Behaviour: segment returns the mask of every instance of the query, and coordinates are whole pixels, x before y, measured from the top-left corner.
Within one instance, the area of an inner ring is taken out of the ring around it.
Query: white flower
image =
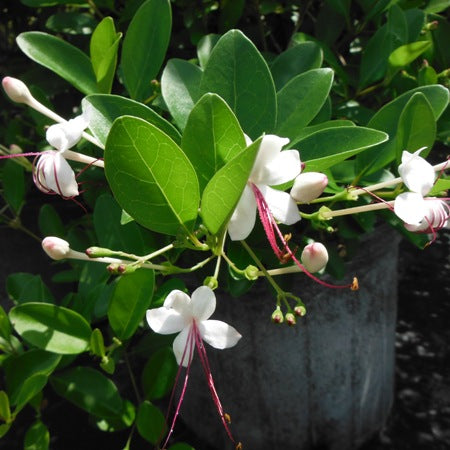
[[[63,259],[67,257],[71,251],[70,246],[68,242],[60,238],[52,236],[47,236],[49,237],[44,238],[42,242],[42,247],[49,257],[55,260],[59,260]]]
[[[410,191],[401,194],[396,197],[394,204],[394,213],[407,224],[414,225],[418,225],[424,218],[427,212],[427,207],[423,198],[430,191],[433,186],[435,178],[435,172],[432,165],[428,163],[425,159],[418,155],[425,147],[411,153],[403,150],[402,158],[402,162],[399,166],[398,170],[403,182],[407,186]]]
[[[273,135],[264,135],[248,181],[228,225],[228,232],[232,240],[243,240],[249,235],[255,225],[257,204],[251,185],[254,184],[261,192],[276,220],[287,225],[291,225],[300,219],[296,203],[288,193],[269,187],[280,185],[294,179],[301,171],[300,157],[297,150],[288,150],[282,151],[282,147],[289,143],[289,139],[283,138]]]
[[[405,224],[406,229],[412,232],[420,232],[429,233],[449,226],[450,208],[446,202],[440,199],[435,198],[431,198],[424,201],[425,212],[424,216],[420,222],[413,224]]]
[[[173,350],[178,363],[186,367],[190,364],[196,338],[201,338],[215,348],[222,349],[234,346],[241,337],[237,330],[222,321],[214,320],[208,320],[215,310],[216,306],[216,300],[214,292],[208,286],[201,286],[194,291],[191,297],[179,290],[170,291],[162,307],[148,310],[146,317],[150,328],[157,333],[168,334],[179,332],[173,343]]]
[[[304,266],[309,272],[314,273],[324,269],[328,261],[328,253],[326,247],[322,243],[318,242],[314,242],[305,246],[302,252],[301,257],[301,261]]]
[[[42,153],[37,159],[35,163],[33,177],[35,185],[42,191],[46,193],[56,193],[65,198],[70,198],[79,195],[78,186],[73,169],[71,167],[60,152],[50,150]]]
[[[51,126],[47,129],[46,138],[50,145],[59,151],[64,152],[78,143],[82,136],[83,131],[87,127],[88,123],[83,115],[80,115],[66,122],[58,123]]]
[[[295,179],[294,184],[290,192],[290,194],[295,201],[303,203],[309,203],[313,200],[317,198],[322,194],[328,183],[328,179],[326,175],[322,173],[318,172],[309,172],[298,175]]]
[[[11,77],[7,76],[2,79],[2,83],[4,90],[11,100],[18,103],[23,103],[27,104],[31,102],[32,96],[27,86],[21,80]]]

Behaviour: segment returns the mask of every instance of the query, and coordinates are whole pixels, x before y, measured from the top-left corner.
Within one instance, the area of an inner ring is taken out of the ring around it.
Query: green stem
[[[137,385],[128,357],[127,351],[124,351],[124,358],[130,378],[133,389],[138,403],[139,405],[141,402],[141,398]]]

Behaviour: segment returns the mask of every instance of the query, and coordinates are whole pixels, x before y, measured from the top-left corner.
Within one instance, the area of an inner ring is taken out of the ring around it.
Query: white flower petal
[[[289,143],[289,139],[279,137],[275,135],[265,135],[261,142],[256,159],[249,178],[254,184],[270,184],[265,181],[271,176],[273,171],[271,167],[274,160],[280,153],[283,146],[287,145]]]
[[[87,123],[83,115],[81,115],[66,122],[55,124],[49,127],[46,133],[46,138],[50,145],[62,152],[72,147],[78,143],[81,138],[83,131],[87,127]]]
[[[296,203],[288,193],[271,188],[267,186],[258,186],[266,201],[275,219],[284,224],[288,225],[292,225],[300,220],[300,215]]]
[[[256,201],[252,189],[247,185],[246,185],[239,201],[233,213],[228,225],[228,232],[232,240],[243,240],[250,234],[255,224],[256,216]]]
[[[185,367],[191,362],[194,353],[195,345],[195,341],[193,335],[190,336],[191,326],[185,328],[175,337],[173,344],[173,351],[175,355],[177,363]]]
[[[151,329],[155,332],[161,334],[172,334],[181,331],[186,325],[185,321],[183,316],[173,309],[169,309],[164,306],[163,307],[147,310],[146,317],[148,323]]]
[[[420,194],[423,196],[427,194],[431,189],[434,183],[435,176],[435,172],[432,165],[428,163],[425,159],[419,156],[419,153],[424,149],[420,149],[413,154],[403,150],[402,157],[402,162],[399,166],[398,171],[403,181],[409,190]]]
[[[279,185],[291,181],[299,175],[301,171],[301,164],[299,152],[296,150],[283,150],[271,162],[269,167],[267,169],[264,178],[260,183],[272,186]]]
[[[235,328],[222,321],[214,320],[207,320],[209,321],[204,321],[198,324],[199,330],[203,340],[212,346],[218,349],[222,349],[232,347],[237,343],[242,336],[238,332]]]
[[[203,321],[208,319],[214,313],[216,306],[216,298],[214,292],[209,287],[205,286],[201,286],[192,293],[191,300],[192,314],[194,318],[198,321]]]
[[[187,323],[192,320],[192,314],[191,299],[185,292],[178,290],[172,290],[167,296],[164,302],[164,307],[173,309],[177,312],[182,316],[183,316]]]
[[[73,197],[79,194],[77,181],[76,180],[74,171],[65,159],[60,153],[52,151],[47,151],[40,156],[36,164],[37,176],[39,183],[43,186],[64,197]]]
[[[419,224],[423,219],[427,212],[427,209],[424,198],[419,194],[414,192],[406,192],[397,196],[394,203],[394,210],[395,214],[407,224]]]

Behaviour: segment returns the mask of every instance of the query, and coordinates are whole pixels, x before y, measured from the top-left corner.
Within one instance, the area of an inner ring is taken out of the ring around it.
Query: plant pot
[[[299,274],[295,277],[292,292],[300,296],[307,306],[307,315],[293,327],[271,324],[270,318],[275,302],[264,280],[259,281],[248,295],[237,299],[218,292],[217,311],[213,317],[220,319],[234,326],[243,336],[236,347],[223,351],[207,349],[216,386],[225,411],[230,414],[232,421],[231,428],[236,440],[241,441],[245,449],[293,449],[297,450],[316,449],[343,450],[356,448],[382,427],[387,418],[393,401],[395,332],[397,301],[397,263],[399,238],[383,226],[361,242],[359,255],[348,265],[347,276],[358,275],[360,291],[328,289]],[[212,448],[220,449],[233,448],[214,409],[202,369],[197,360],[193,365],[188,387],[181,413],[186,425]]]

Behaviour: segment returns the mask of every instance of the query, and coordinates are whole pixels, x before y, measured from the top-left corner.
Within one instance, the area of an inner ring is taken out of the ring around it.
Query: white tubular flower
[[[328,253],[326,248],[323,244],[318,242],[314,242],[305,246],[301,255],[301,259],[302,263],[309,272],[314,273],[324,269],[328,261]]]
[[[5,92],[12,101],[19,103],[23,103],[28,104],[32,98],[32,96],[27,86],[21,80],[11,77],[6,76],[2,80],[2,85]]]
[[[241,337],[237,330],[222,321],[214,320],[208,320],[215,310],[216,306],[216,300],[214,292],[208,286],[201,286],[194,291],[191,297],[179,290],[170,291],[162,307],[148,310],[146,316],[150,328],[157,333],[164,334],[170,334],[179,332],[173,343],[173,348],[178,364],[187,367],[191,361],[196,340],[201,338],[215,348],[222,349],[233,347]]]
[[[282,151],[282,147],[289,143],[289,139],[283,138],[273,135],[265,135],[262,139],[258,153],[248,181],[228,225],[228,232],[232,240],[243,240],[249,235],[255,225],[257,204],[251,185],[255,185],[263,195],[275,219],[284,224],[289,225],[297,222],[300,218],[296,203],[288,193],[269,187],[280,185],[294,179],[301,171],[300,157],[297,150],[288,150]]]
[[[449,226],[450,211],[450,207],[445,201],[435,198],[424,200],[425,214],[420,222],[411,224],[405,222],[405,228],[412,232],[432,233],[432,232]]]
[[[69,149],[78,143],[82,136],[83,132],[88,125],[88,123],[83,115],[80,115],[66,122],[54,124],[47,129],[46,138],[50,145],[54,147],[57,151],[63,152]]]
[[[45,151],[37,159],[35,163],[33,177],[34,183],[42,192],[59,194],[62,198],[70,198],[79,195],[78,186],[73,169],[59,152],[53,151]]]
[[[60,238],[52,236],[50,236],[43,239],[42,243],[42,247],[48,256],[55,260],[60,260],[65,258],[69,255],[71,251],[70,246],[68,242]]]
[[[294,184],[290,192],[291,197],[297,202],[304,203],[309,203],[313,200],[317,198],[322,194],[328,183],[328,179],[326,175],[322,173],[316,172],[306,172],[308,173],[303,173],[297,176],[294,182]]]

